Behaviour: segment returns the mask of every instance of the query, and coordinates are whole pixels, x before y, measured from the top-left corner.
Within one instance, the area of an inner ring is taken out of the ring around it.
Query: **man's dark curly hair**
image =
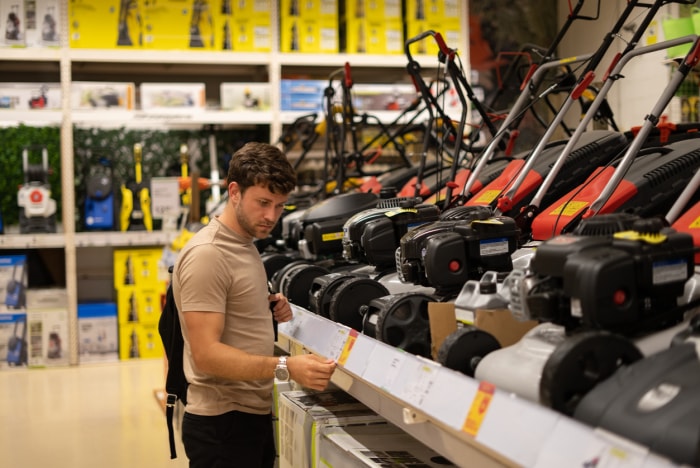
[[[269,189],[274,194],[288,194],[295,188],[297,179],[294,168],[280,149],[267,143],[248,142],[233,155],[229,165],[227,177],[227,185],[233,182],[237,182],[243,194],[247,188],[256,185],[261,185]]]

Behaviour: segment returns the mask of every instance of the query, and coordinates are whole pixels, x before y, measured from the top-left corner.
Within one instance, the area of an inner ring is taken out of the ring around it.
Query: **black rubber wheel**
[[[278,253],[271,253],[269,254],[264,254],[261,258],[266,271],[268,281],[271,281],[274,275],[278,270],[292,262],[296,260],[295,258],[289,255]]]
[[[280,280],[280,290],[286,296],[290,303],[308,309],[309,305],[309,293],[313,280],[317,277],[331,273],[328,269],[317,265],[309,264],[299,264],[289,269],[286,273]]]
[[[472,326],[465,326],[456,330],[445,338],[438,351],[437,359],[439,363],[446,367],[460,372],[470,377],[474,377],[476,369],[480,361],[488,354],[501,348],[497,339],[489,333]]]
[[[433,297],[425,294],[403,293],[390,296],[378,313],[376,329],[377,340],[419,356],[431,358],[431,342],[428,312],[428,303],[437,301]]]
[[[567,415],[573,415],[576,407],[585,394],[599,383],[612,375],[618,368],[632,363],[642,358],[642,354],[633,342],[624,337],[604,331],[585,331],[567,338],[556,347],[545,363],[540,382],[540,399],[542,404]]]
[[[299,260],[295,260],[285,265],[276,271],[272,276],[270,280],[270,285],[273,292],[282,292],[281,285],[282,280],[286,275],[288,271],[298,265],[310,265],[311,261],[301,259]]]
[[[313,280],[309,293],[309,310],[326,318],[330,318],[330,305],[332,296],[340,285],[347,280],[360,276],[352,273],[333,272],[328,274],[317,277]],[[366,275],[361,276],[366,277]]]
[[[359,331],[362,329],[363,313],[366,309],[366,305],[373,299],[379,297],[390,294],[385,286],[378,282],[369,278],[358,277],[349,279],[338,286],[335,292],[332,296],[329,308],[329,313],[330,319]]]

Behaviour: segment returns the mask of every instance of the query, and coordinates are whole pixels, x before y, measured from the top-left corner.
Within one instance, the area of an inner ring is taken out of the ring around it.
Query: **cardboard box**
[[[162,248],[137,248],[133,249],[114,249],[113,256],[114,286],[117,291],[124,286],[129,286],[134,287],[139,290],[148,290],[155,289],[160,291],[164,291],[165,278],[161,278],[159,263],[162,256]]]
[[[104,302],[100,303],[88,303],[78,304],[79,362],[102,362],[118,360],[118,333],[116,304],[111,302]]]
[[[403,15],[402,2],[399,0],[356,0],[354,1],[348,1],[344,2],[344,14],[346,22],[355,19],[364,19],[375,22],[392,21],[403,22]]]
[[[337,22],[339,13],[337,0],[280,0],[279,4],[280,18],[283,23],[295,18],[310,19],[319,19],[331,22]]]
[[[460,22],[455,20],[451,21],[447,20],[441,21],[411,20],[406,20],[406,41],[416,37],[420,34],[427,31],[432,31],[440,33],[447,47],[459,50],[462,44],[461,40],[462,34]],[[421,40],[413,43],[408,47],[412,55],[425,55],[437,57],[439,50],[437,43],[433,37],[429,36]]]
[[[69,340],[68,317],[68,303],[67,292],[65,288],[44,288],[40,289],[27,289],[27,298],[28,356],[28,366],[33,367],[40,367],[69,365],[69,353],[68,348]]]
[[[75,81],[71,83],[71,105],[72,109],[129,110],[135,110],[135,83],[113,82],[85,82]]]
[[[90,48],[103,49],[126,48],[137,48],[141,47],[144,32],[141,7],[139,1],[103,0],[99,1],[91,0],[73,0],[68,2],[69,30],[69,43],[71,48]]]
[[[26,34],[27,26],[25,10],[25,4],[24,0],[3,0],[0,4],[0,16],[3,26],[0,36],[0,46],[9,46],[22,47],[26,45]]]
[[[165,284],[157,288],[137,288],[133,286],[123,286],[117,290],[117,309],[118,323],[123,324],[127,323],[158,324],[162,310],[162,300],[165,293]]]
[[[158,324],[127,323],[125,324],[119,324],[119,356],[121,360],[139,359],[146,358],[158,358],[164,356],[163,345],[158,330]]]
[[[224,23],[223,34],[230,34],[231,38],[231,45],[230,49],[236,52],[270,52],[272,49],[272,27],[269,14],[267,18],[240,18],[236,17],[227,23]]]
[[[337,20],[327,20],[315,18],[308,19],[304,18],[289,18],[281,21],[280,30],[280,52],[287,52],[316,53],[339,53],[339,37]]]
[[[61,10],[62,6],[60,0],[34,0],[25,2],[26,45],[32,47],[56,47],[60,45],[60,38],[64,31],[62,31]]]
[[[402,20],[380,20],[360,19],[350,18],[345,22],[343,31],[344,37],[344,52],[351,53],[386,54],[404,54],[403,25]]]
[[[221,108],[224,110],[270,110],[270,83],[221,83],[220,88],[220,94]]]
[[[353,89],[353,104],[356,111],[400,111],[408,107],[419,96],[413,84],[354,84]]]
[[[405,18],[406,22],[413,21],[429,21],[437,24],[449,21],[459,21],[462,16],[462,2],[459,0],[445,0],[441,1],[406,1]]]
[[[140,86],[140,99],[141,109],[145,111],[153,111],[169,113],[189,113],[195,111],[202,111],[206,108],[205,93],[205,83],[142,83]]]
[[[27,314],[23,311],[15,311],[17,312],[0,313],[0,369],[26,367],[28,360],[27,321]]]
[[[2,83],[0,86],[0,109],[27,110],[56,110],[61,108],[61,88],[59,83]]]
[[[329,468],[404,467],[436,467],[434,468],[456,466],[444,457],[392,424],[379,424],[339,427],[328,427],[323,429],[319,445],[319,457],[321,461],[321,466]]]
[[[143,48],[166,50],[219,50],[216,40],[216,31],[224,25],[219,23],[221,19],[221,1],[213,1],[195,2],[191,0],[164,0],[155,2],[145,2],[142,7],[143,17]]]
[[[27,257],[24,255],[2,255],[0,258],[0,313],[4,312],[25,311],[26,305],[26,291],[28,282],[27,277]]]
[[[363,404],[344,392],[340,391],[312,392],[303,391],[282,392],[279,406],[280,468],[315,467],[322,466],[317,448],[321,438],[321,434],[325,428],[332,426],[345,426],[351,424],[368,424],[386,421]]]

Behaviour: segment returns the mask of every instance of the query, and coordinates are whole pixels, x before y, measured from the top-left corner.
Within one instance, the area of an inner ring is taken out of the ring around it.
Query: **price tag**
[[[356,343],[359,332],[351,328],[344,345],[337,359],[338,365],[345,366],[351,351],[355,343]]]
[[[416,359],[414,362],[406,363],[402,372],[402,379],[406,383],[400,396],[402,399],[417,408],[421,408],[424,402],[428,396],[435,383],[438,367],[420,359]]]
[[[179,189],[179,182],[177,177],[155,177],[151,179],[151,210],[153,219],[162,219],[163,217],[172,213],[178,214],[181,208]]]
[[[495,392],[495,386],[487,382],[481,382],[478,390],[464,424],[462,430],[468,434],[476,436],[482,423]]]

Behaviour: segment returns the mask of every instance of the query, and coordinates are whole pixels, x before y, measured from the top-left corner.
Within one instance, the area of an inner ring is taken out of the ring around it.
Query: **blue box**
[[[27,315],[23,312],[12,312],[10,313],[0,313],[0,369],[8,368],[27,367],[28,358],[27,321]]]
[[[0,258],[0,312],[9,312],[17,310],[25,311],[26,303],[27,275],[27,259],[26,255],[2,255]]]

